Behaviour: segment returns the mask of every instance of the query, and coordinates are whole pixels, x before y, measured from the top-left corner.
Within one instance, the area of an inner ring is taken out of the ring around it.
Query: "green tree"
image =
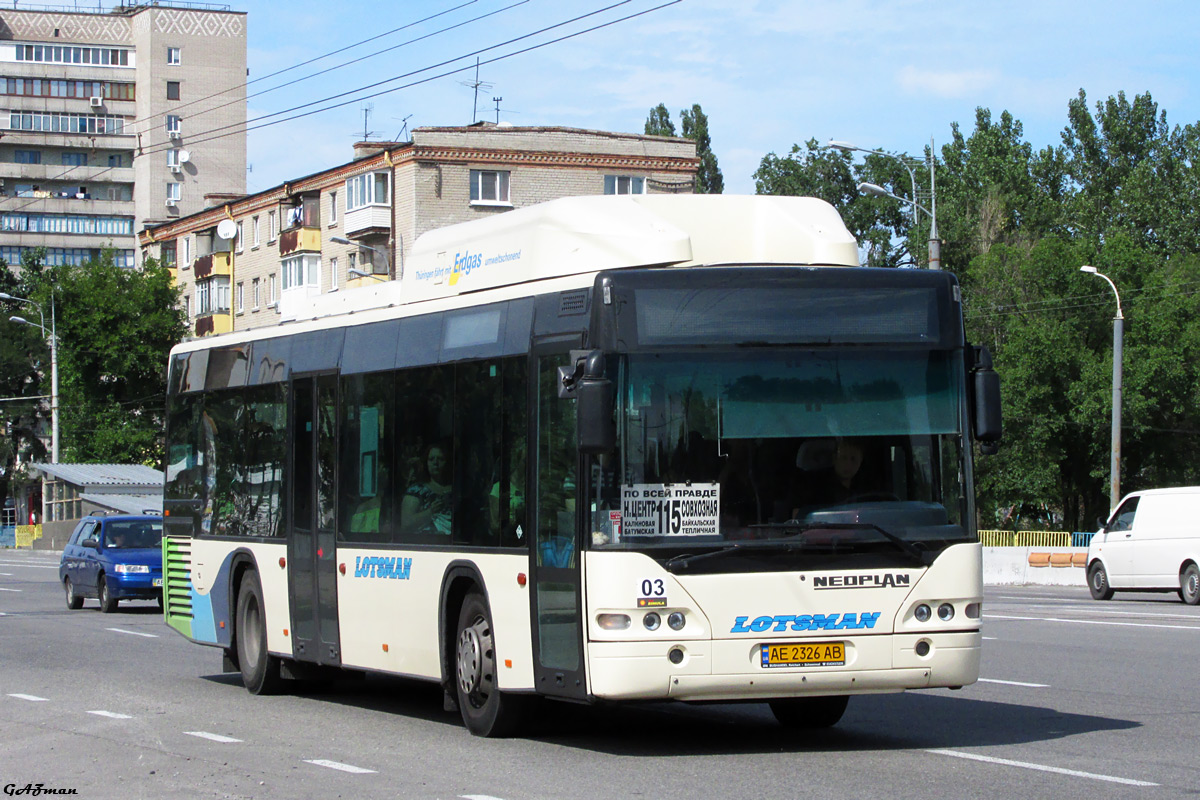
[[[697,147],[697,156],[700,162],[696,177],[696,185],[695,189],[696,193],[719,194],[723,192],[723,176],[718,166],[717,159],[711,148],[711,142],[708,130],[708,118],[703,112],[699,104],[694,104],[690,110],[682,110],[681,115],[681,129],[683,137],[695,140]]]
[[[660,103],[657,107],[652,108],[646,121],[644,131],[645,135],[676,136],[676,131],[671,116],[665,105]]]
[[[161,460],[161,439],[165,406],[166,372],[169,349],[183,338],[187,328],[178,301],[178,291],[168,270],[150,259],[141,270],[116,267],[109,252],[97,260],[82,266],[59,266],[22,272],[31,297],[48,308],[53,293],[59,342],[60,459],[66,461],[158,464]],[[43,386],[48,385],[50,375],[43,371]]]

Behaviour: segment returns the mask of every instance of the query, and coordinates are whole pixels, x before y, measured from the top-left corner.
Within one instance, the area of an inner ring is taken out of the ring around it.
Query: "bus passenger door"
[[[582,624],[581,553],[577,504],[580,462],[577,439],[575,400],[558,398],[558,368],[569,364],[568,344],[535,346],[531,368],[531,408],[535,409],[533,437],[537,457],[531,460],[533,474],[532,491],[535,535],[531,554],[532,618],[535,687],[541,694],[577,698],[587,696],[583,656]],[[578,338],[573,338],[569,345],[578,346]]]
[[[292,387],[292,451],[290,508],[288,538],[289,583],[293,653],[295,659],[340,666],[340,648],[336,589],[335,504],[337,493],[336,457],[337,374],[321,374],[293,379]]]

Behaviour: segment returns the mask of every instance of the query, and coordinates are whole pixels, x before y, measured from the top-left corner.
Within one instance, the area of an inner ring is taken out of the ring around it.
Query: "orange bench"
[[[1050,559],[1050,567],[1068,567],[1072,566],[1073,553],[1060,552],[1051,554]]]
[[[1072,554],[1072,565],[1076,567],[1085,567],[1087,564],[1087,554],[1086,550],[1081,552],[1076,552]]]

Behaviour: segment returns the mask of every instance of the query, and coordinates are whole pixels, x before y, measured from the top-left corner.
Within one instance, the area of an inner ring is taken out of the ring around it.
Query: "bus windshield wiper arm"
[[[675,556],[664,562],[664,568],[673,573],[686,568],[694,562],[717,556],[767,551],[772,550],[791,551],[803,547],[803,543],[791,540],[755,541],[742,541],[729,544],[714,550],[699,553],[683,554]]]
[[[922,564],[926,565],[930,563],[931,551],[919,544],[900,537],[873,523],[859,522],[857,523],[807,523],[799,526],[805,530],[818,529],[872,530],[877,532],[890,542]]]

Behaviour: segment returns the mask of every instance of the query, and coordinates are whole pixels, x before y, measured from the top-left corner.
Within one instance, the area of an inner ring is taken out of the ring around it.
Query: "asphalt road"
[[[164,626],[154,603],[123,603],[117,614],[101,614],[94,599],[74,613],[65,608],[54,554],[2,550],[0,565],[0,788],[42,784],[44,788],[73,789],[83,798],[533,798],[751,798],[1174,797],[1200,793],[1198,681],[1200,608],[1186,607],[1173,595],[1121,595],[1107,603],[1093,602],[1084,588],[1000,587],[989,590],[985,604],[984,681],[957,692],[939,690],[853,699],[839,727],[817,735],[791,735],[777,725],[765,705],[656,705],[601,708],[549,704],[526,739],[482,740],[469,736],[455,714],[442,712],[440,689],[425,684],[379,677],[343,682],[324,692],[256,698],[244,691],[237,676],[220,674],[220,651],[193,645]]]

